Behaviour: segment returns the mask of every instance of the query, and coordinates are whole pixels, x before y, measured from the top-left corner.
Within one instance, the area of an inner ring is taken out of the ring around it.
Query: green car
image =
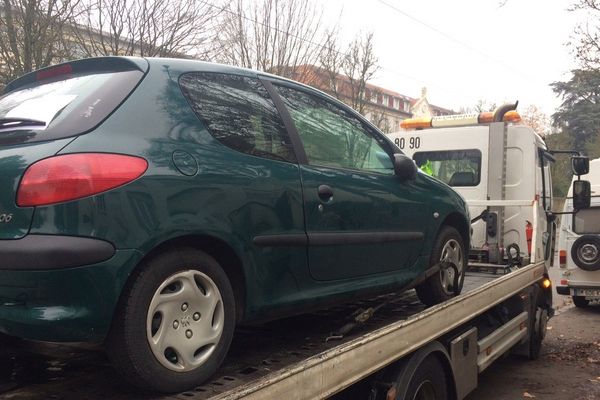
[[[448,186],[416,170],[415,164],[369,122],[347,106],[321,92],[295,82],[250,70],[187,60],[108,57],[75,61],[32,72],[8,84],[0,103],[0,333],[42,341],[103,343],[116,369],[134,385],[165,392],[181,391],[200,383],[214,373],[226,356],[236,325],[294,315],[364,296],[416,287],[420,299],[430,306],[459,294],[466,265],[471,225],[465,201]]]

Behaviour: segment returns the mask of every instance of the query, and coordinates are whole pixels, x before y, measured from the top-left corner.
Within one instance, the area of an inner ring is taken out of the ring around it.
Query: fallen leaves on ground
[[[597,342],[593,343],[574,343],[563,346],[547,353],[547,357],[553,360],[562,361],[584,362],[592,364],[600,364],[600,347]]]

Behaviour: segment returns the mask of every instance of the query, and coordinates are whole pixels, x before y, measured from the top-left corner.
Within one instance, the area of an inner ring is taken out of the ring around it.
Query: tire
[[[139,267],[130,279],[120,300],[106,344],[107,354],[116,370],[130,383],[142,389],[170,393],[183,391],[200,384],[211,376],[221,364],[230,346],[235,324],[235,303],[232,288],[225,272],[211,256],[193,248],[187,247],[167,251],[154,257]]]
[[[407,390],[403,400],[448,400],[448,385],[444,369],[437,357],[430,355],[424,359],[415,372],[411,379]]]
[[[429,265],[431,267],[445,260],[452,261],[457,267],[459,271],[458,288],[458,294],[462,289],[467,263],[467,255],[463,239],[459,233],[455,228],[448,226],[443,226],[436,239],[433,247]],[[431,306],[443,302],[455,296],[453,285],[454,271],[451,269],[434,274],[415,288],[419,298],[424,305]]]
[[[600,237],[597,235],[583,235],[574,242],[571,249],[571,256],[576,265],[583,270],[592,272],[600,270]]]
[[[534,325],[531,329],[532,329],[529,340],[529,353],[528,358],[531,360],[536,360],[540,357],[543,341],[546,333],[541,330],[545,330],[547,326],[547,321],[548,319],[546,310],[538,309],[536,312],[536,316],[540,316],[541,320],[536,318]]]
[[[588,301],[584,296],[572,296],[573,303],[574,303],[576,307],[581,308],[583,308],[588,307],[589,303],[589,299]]]

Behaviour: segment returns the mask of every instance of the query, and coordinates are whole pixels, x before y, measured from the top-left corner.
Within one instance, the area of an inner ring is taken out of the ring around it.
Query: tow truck
[[[514,140],[520,141],[521,128],[515,129],[518,115],[514,111],[515,106],[505,106],[485,116],[455,116],[424,121],[406,121],[407,126],[423,130],[410,133],[404,132],[391,138],[411,157],[438,134],[450,135],[453,129],[471,137],[460,141],[479,151],[478,186],[462,186],[476,193],[480,184],[485,195],[474,203],[474,248],[461,295],[440,304],[427,308],[419,302],[414,291],[386,295],[284,320],[238,329],[230,353],[219,373],[208,382],[190,391],[161,398],[214,400],[257,399],[313,400],[318,399],[436,399],[463,399],[478,385],[478,376],[500,357],[510,353],[520,354],[533,359],[539,357],[548,319],[553,315],[551,283],[548,277],[549,251],[544,249],[554,241],[545,210],[551,200],[551,179],[544,160],[550,159],[543,142],[534,132],[526,141],[531,154],[523,154],[523,160],[531,158],[540,168],[535,170],[521,192],[513,187]],[[0,382],[1,398],[21,399],[50,398],[85,399],[160,398],[152,394],[136,393],[119,383],[100,352],[76,350],[47,344],[42,350],[27,342],[17,342],[6,348],[13,366],[10,379]],[[36,365],[41,365],[43,379],[21,379]],[[445,156],[436,157],[428,158],[430,171],[439,172]],[[526,197],[511,200],[513,190]],[[515,207],[521,211],[516,219],[511,213]],[[447,146],[429,151],[452,151]],[[464,182],[473,176],[457,176]],[[466,151],[465,156],[470,160],[473,154]],[[573,165],[585,164],[586,158]]]

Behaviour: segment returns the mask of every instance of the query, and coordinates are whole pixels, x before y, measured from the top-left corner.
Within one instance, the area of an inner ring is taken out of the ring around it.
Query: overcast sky
[[[568,12],[567,8],[572,4],[572,0],[508,0],[502,8],[499,0],[323,0],[326,16],[336,19],[342,9],[341,22],[343,38],[350,39],[356,32],[373,30],[375,34],[375,50],[382,68],[372,83],[412,97],[419,97],[423,86],[427,87],[429,101],[436,105],[457,110],[462,106],[473,107],[480,98],[492,103],[519,100],[521,111],[531,104],[538,105],[546,114],[552,114],[560,102],[548,85],[552,82],[569,79],[569,71],[575,67],[573,58],[565,44],[570,39],[575,25],[585,17],[582,13]]]

